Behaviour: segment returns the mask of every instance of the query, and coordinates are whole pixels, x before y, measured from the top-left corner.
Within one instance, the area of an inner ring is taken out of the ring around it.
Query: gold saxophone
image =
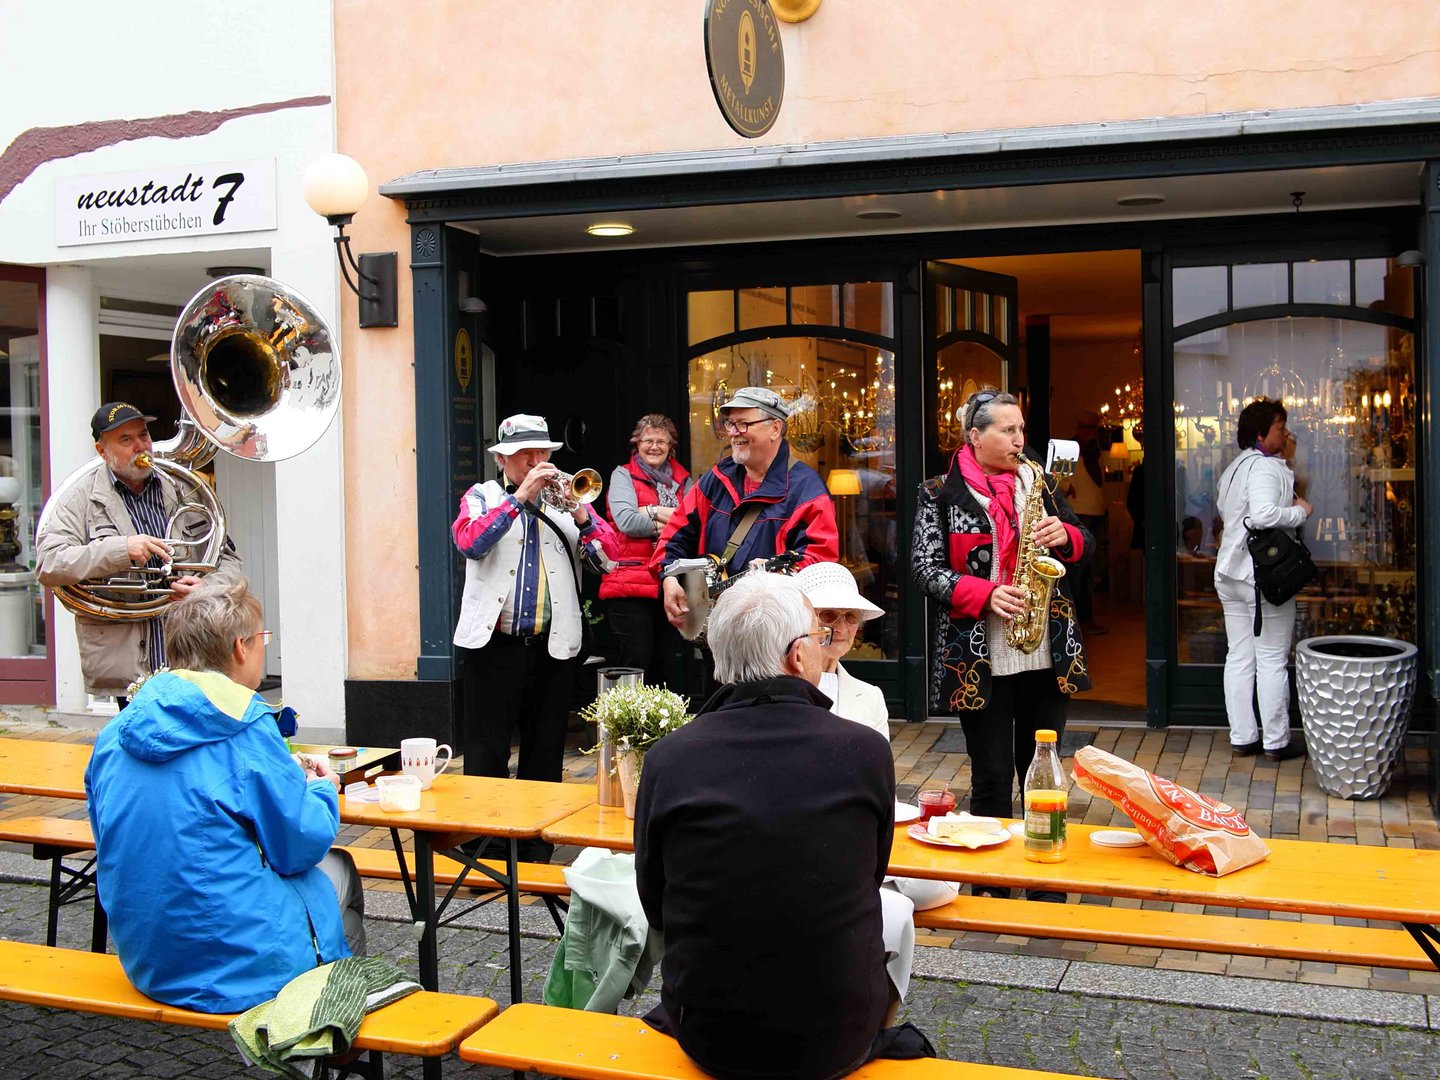
[[[1034,653],[1046,637],[1051,596],[1056,582],[1066,574],[1065,566],[1048,554],[1048,549],[1036,542],[1032,536],[1035,524],[1047,515],[1042,497],[1046,489],[1045,474],[1037,466],[1022,460],[1021,467],[1030,469],[1031,480],[1019,514],[1019,547],[1015,572],[1011,584],[1024,593],[1024,609],[1007,623],[1005,630],[1006,644],[1025,654]]]

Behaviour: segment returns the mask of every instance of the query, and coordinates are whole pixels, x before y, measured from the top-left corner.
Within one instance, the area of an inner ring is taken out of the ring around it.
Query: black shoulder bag
[[[1254,633],[1259,636],[1262,625],[1261,599],[1278,606],[1289,600],[1319,575],[1305,544],[1291,530],[1280,527],[1252,528],[1248,514],[1241,522],[1247,533],[1247,547],[1253,563],[1256,594]]]

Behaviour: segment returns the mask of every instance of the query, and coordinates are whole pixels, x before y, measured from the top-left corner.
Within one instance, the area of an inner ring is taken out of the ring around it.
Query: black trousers
[[[616,648],[612,661],[617,665],[644,669],[646,685],[664,685],[677,692],[684,692],[683,652],[686,644],[665,616],[663,605],[658,598],[652,599],[631,597],[608,599],[602,602]]]
[[[960,715],[972,768],[971,813],[978,816],[1014,817],[1013,791],[1017,781],[1022,786],[1034,752],[1036,730],[1048,728],[1063,736],[1069,698],[1059,691],[1054,672],[1050,669],[992,678],[990,699],[985,709]]]
[[[548,655],[546,635],[527,640],[496,632],[483,649],[461,649],[465,698],[464,769],[468,775],[507,777],[512,731],[518,728],[519,750],[516,779],[561,782],[569,710],[576,672],[582,658],[558,660]],[[554,846],[537,840],[520,840],[517,846],[519,858],[525,861],[549,861]]]

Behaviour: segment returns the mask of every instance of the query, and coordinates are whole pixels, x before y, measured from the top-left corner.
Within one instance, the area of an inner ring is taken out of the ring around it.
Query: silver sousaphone
[[[156,617],[174,598],[169,582],[182,575],[203,575],[214,570],[221,556],[227,530],[223,508],[206,478],[193,471],[206,465],[219,450],[250,461],[277,461],[298,455],[318,441],[332,423],[340,402],[341,366],[332,331],[315,307],[296,292],[267,276],[235,275],[211,282],[187,303],[172,338],[170,369],[184,415],[175,438],[153,445],[149,464],[175,482],[180,497],[163,536],[175,556],[166,567],[136,567],[111,577],[51,588],[57,598],[71,613],[95,619],[127,621]],[[53,508],[76,486],[90,485],[104,462],[98,455],[68,476],[53,492],[40,516],[37,532],[45,532]]]

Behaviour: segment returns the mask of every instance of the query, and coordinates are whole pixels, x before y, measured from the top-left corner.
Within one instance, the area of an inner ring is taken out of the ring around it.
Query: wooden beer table
[[[522,1001],[517,840],[538,838],[546,825],[576,812],[597,797],[594,785],[526,781],[445,773],[435,778],[430,789],[422,793],[418,811],[386,812],[377,803],[355,802],[343,796],[339,799],[342,822],[389,830],[414,920],[423,926],[419,949],[420,981],[426,990],[437,990],[438,972],[436,934],[446,909],[471,870],[488,876],[504,889],[507,903],[512,1003]],[[460,845],[472,840],[493,837],[505,840],[507,870],[503,874],[483,865]],[[439,852],[467,867],[437,903],[434,874],[434,853]],[[413,834],[415,871],[412,885],[399,835],[401,828]]]
[[[539,838],[543,827],[596,801],[594,785],[533,782],[445,773],[435,779],[430,790],[421,793],[421,807],[415,812],[385,812],[377,803],[355,802],[342,795],[338,803],[342,823],[386,829],[390,832],[414,920],[423,927],[419,945],[420,981],[426,990],[437,990],[436,933],[447,907],[466,877],[462,875],[436,903],[433,856],[438,851],[497,882],[505,890],[508,910],[512,1001],[521,1001],[521,959],[519,925],[519,893],[516,874],[517,840]],[[93,748],[88,744],[0,738],[0,792],[84,800],[84,774]],[[460,844],[484,836],[506,841],[506,872],[502,874],[478,863]],[[415,870],[413,880],[403,857],[399,830],[413,833]]]
[[[888,868],[894,876],[955,881],[965,884],[1092,894],[1156,901],[1397,922],[1404,925],[1436,968],[1440,970],[1440,851],[1267,839],[1271,854],[1263,862],[1218,878],[1175,867],[1147,845],[1127,848],[1100,847],[1088,841],[1098,827],[1069,823],[1067,858],[1055,864],[1026,861],[1019,837],[997,846],[972,851],[928,845],[909,837],[904,827],[897,827]],[[589,805],[541,830],[542,837],[555,843],[633,850],[633,824],[620,808]]]

